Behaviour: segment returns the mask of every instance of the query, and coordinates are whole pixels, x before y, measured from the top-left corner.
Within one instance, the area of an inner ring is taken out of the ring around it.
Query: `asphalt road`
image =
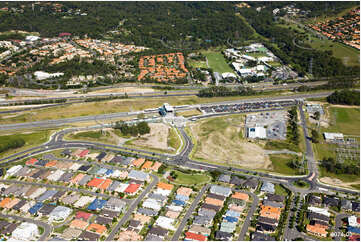
[[[126,223],[130,218],[133,212],[137,207],[138,205],[143,199],[159,181],[159,179],[157,176],[153,175],[151,175],[153,179],[153,180],[138,197],[130,206],[127,211],[123,216],[116,226],[114,228],[106,239],[106,241],[113,241],[116,234],[124,223]]]
[[[0,214],[0,217],[7,218],[9,218],[20,221],[32,223],[44,228],[44,231],[42,235],[40,236],[39,241],[45,241],[49,236],[52,230],[52,227],[48,224],[44,222],[38,220],[34,220],[29,218],[19,217],[21,216],[10,215]]]
[[[240,233],[238,239],[238,241],[244,241],[245,239],[246,234],[250,225],[253,215],[258,207],[259,202],[259,198],[253,193],[246,191],[242,190],[238,191],[241,192],[246,193],[253,198],[253,202],[250,209],[244,222]]]
[[[210,186],[210,184],[204,185],[196,197],[194,201],[193,201],[185,215],[176,231],[175,232],[171,240],[172,241],[178,241],[180,236],[182,233],[186,225],[194,210],[197,206],[204,193],[207,191]]]
[[[351,215],[348,214],[337,214],[335,218],[335,224],[334,231],[336,235],[334,238],[334,240],[339,241],[343,240],[342,239],[340,227],[342,227],[342,219],[346,218],[347,217]]]

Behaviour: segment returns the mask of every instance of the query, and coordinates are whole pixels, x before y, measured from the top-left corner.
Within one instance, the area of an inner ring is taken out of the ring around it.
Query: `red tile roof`
[[[203,235],[196,234],[191,232],[186,232],[185,234],[187,239],[190,239],[200,241],[206,241],[207,239],[207,237]]]
[[[127,193],[134,193],[139,189],[140,185],[141,184],[130,184],[125,190],[124,192]]]
[[[81,211],[78,211],[76,214],[76,219],[83,219],[88,220],[93,214]]]

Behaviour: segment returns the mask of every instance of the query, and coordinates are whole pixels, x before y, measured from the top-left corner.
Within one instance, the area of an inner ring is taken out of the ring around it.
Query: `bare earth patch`
[[[161,123],[149,123],[150,129],[151,127],[150,133],[142,136],[133,141],[132,140],[132,145],[147,147],[158,149],[167,150],[168,148],[168,143],[167,143],[169,132],[169,126],[165,124]]]
[[[324,177],[319,180],[323,183],[324,183],[336,186],[340,186],[352,189],[355,189],[350,185],[356,185],[361,183],[359,181],[353,182],[344,182],[339,179],[336,178]]]
[[[225,128],[224,132],[220,131],[215,131],[206,136],[201,136],[201,125],[193,125],[190,127],[194,136],[198,138],[197,144],[198,144],[197,150],[195,156],[202,159],[220,163],[238,165],[246,168],[255,169],[268,169],[272,168],[272,163],[269,158],[264,149],[257,144],[249,142],[241,137],[240,138],[240,133],[243,128],[243,123],[240,122],[238,126],[229,126]]]
[[[96,93],[122,93],[120,92],[127,93],[143,93],[154,92],[154,89],[150,88],[131,87],[122,87],[120,88],[112,88],[100,90],[94,91],[89,93],[93,94]]]

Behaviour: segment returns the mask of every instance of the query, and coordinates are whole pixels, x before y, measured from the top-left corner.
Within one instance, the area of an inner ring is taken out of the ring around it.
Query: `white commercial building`
[[[41,71],[37,71],[35,72],[34,73],[34,74],[37,80],[44,80],[50,78],[63,76],[65,74],[63,73],[49,73]]]
[[[267,130],[263,127],[252,127],[247,129],[247,134],[248,138],[252,138],[254,139],[256,138],[263,139],[267,138],[266,131]]]
[[[343,140],[344,137],[342,133],[332,133],[324,132],[324,137],[326,141],[332,141],[339,140]]]
[[[57,206],[49,215],[49,220],[50,222],[55,221],[62,221],[66,219],[72,212],[72,209],[71,209],[67,207],[61,206]]]
[[[18,165],[16,166],[11,167],[7,172],[6,171],[7,176],[12,176],[22,168],[24,166]]]
[[[320,214],[324,215],[328,217],[330,216],[330,214],[327,209],[323,208],[313,207],[308,207],[308,211],[309,211]]]
[[[27,41],[34,42],[32,41],[36,41],[41,37],[37,36],[26,36],[25,39]]]
[[[174,219],[162,216],[158,216],[160,217],[156,220],[155,224],[162,228],[169,230],[175,231],[176,229],[173,225],[175,221]]]
[[[11,237],[12,239],[26,241],[35,240],[36,238],[39,234],[38,226],[36,224],[25,222],[23,222],[13,231]]]

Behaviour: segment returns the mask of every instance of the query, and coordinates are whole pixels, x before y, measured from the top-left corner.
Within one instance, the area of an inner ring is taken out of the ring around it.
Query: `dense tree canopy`
[[[326,98],[329,103],[335,104],[354,105],[360,105],[360,92],[356,90],[342,90],[340,91],[336,91]]]

